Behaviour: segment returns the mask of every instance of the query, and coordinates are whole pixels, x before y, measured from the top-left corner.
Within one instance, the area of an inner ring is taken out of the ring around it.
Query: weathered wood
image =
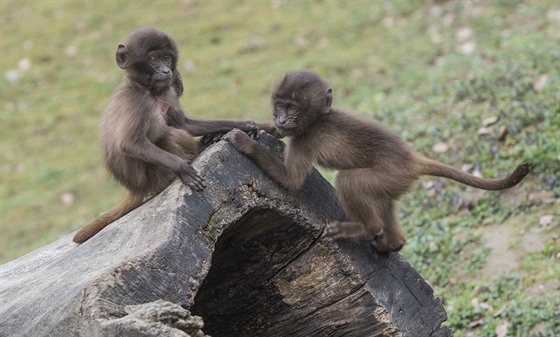
[[[368,242],[335,241],[323,234],[326,222],[345,218],[331,186],[316,170],[309,177],[299,195],[292,195],[271,181],[249,160],[235,151],[229,144],[221,142],[210,147],[193,164],[204,178],[207,188],[202,192],[192,192],[177,181],[162,193],[110,226],[82,245],[73,244],[70,235],[16,260],[0,266],[0,336],[201,336],[200,321],[181,306],[204,320],[204,332],[212,336],[451,336],[450,330],[439,326],[447,318],[443,307],[421,276],[397,253],[378,255]],[[262,133],[259,141],[279,154],[284,144]]]

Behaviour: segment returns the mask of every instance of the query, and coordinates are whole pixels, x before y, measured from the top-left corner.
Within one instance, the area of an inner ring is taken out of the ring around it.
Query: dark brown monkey
[[[116,180],[124,186],[128,192],[123,202],[97,218],[78,232],[73,238],[74,242],[81,243],[90,238],[110,223],[126,214],[143,203],[145,199],[162,191],[178,176],[186,186],[199,191],[204,187],[202,179],[190,164],[198,153],[198,148],[193,136],[197,136],[228,131],[235,128],[247,131],[257,130],[253,122],[239,122],[220,120],[197,120],[186,117],[178,99],[183,91],[183,84],[177,68],[178,52],[174,41],[166,34],[152,28],[142,28],[130,34],[124,43],[117,46],[116,61],[119,67],[126,70],[127,76],[117,89],[106,108],[99,127],[101,144],[106,165]]]
[[[507,178],[499,180],[485,179],[468,174],[449,166],[427,159],[411,150],[406,142],[397,135],[377,123],[331,107],[332,91],[319,76],[311,72],[302,71],[287,74],[279,83],[272,96],[273,112],[276,128],[281,135],[290,137],[284,155],[284,161],[268,152],[256,142],[239,130],[233,130],[223,137],[241,152],[252,158],[265,173],[282,186],[292,191],[299,191],[314,162],[326,168],[339,170],[336,180],[337,195],[350,221],[329,223],[327,232],[338,238],[350,238],[373,239],[377,249],[382,252],[397,251],[404,245],[406,239],[395,217],[394,201],[409,190],[413,182],[423,175],[442,176],[475,187],[488,190],[502,190],[518,184],[529,172],[529,164],[521,164]]]

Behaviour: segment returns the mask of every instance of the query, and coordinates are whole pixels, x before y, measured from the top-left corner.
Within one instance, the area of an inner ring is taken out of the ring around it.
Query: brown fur
[[[121,217],[140,205],[147,198],[159,193],[178,177],[188,186],[195,190],[201,190],[204,186],[201,178],[190,164],[198,153],[198,147],[193,137],[220,132],[226,132],[235,127],[249,132],[256,129],[254,122],[242,122],[219,120],[197,120],[186,117],[178,100],[183,91],[182,79],[176,68],[178,56],[178,52],[174,41],[164,33],[151,28],[143,28],[134,32],[117,48],[116,59],[119,67],[126,70],[127,76],[117,89],[106,108],[100,124],[100,141],[106,166],[116,180],[128,190],[125,200],[80,230],[73,238],[74,242],[81,243],[89,239],[113,221]]]
[[[225,137],[233,146],[253,159],[264,172],[281,185],[293,191],[299,191],[314,162],[324,167],[339,170],[336,180],[336,191],[344,210],[352,221],[331,223],[328,227],[328,233],[340,238],[373,238],[378,250],[384,252],[400,250],[406,240],[395,216],[394,201],[409,190],[414,181],[422,175],[430,175],[446,177],[477,188],[492,190],[499,190],[511,187],[520,182],[529,171],[529,164],[519,165],[514,172],[502,180],[483,179],[463,172],[452,167],[426,159],[412,151],[407,143],[394,133],[377,123],[331,107],[332,91],[318,75],[310,72],[288,73],[279,83],[272,96],[276,128],[281,135],[290,137],[283,161],[269,153],[265,149],[242,133],[234,130]]]

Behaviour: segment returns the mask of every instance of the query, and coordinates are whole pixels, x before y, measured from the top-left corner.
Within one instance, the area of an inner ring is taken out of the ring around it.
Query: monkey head
[[[273,92],[272,99],[274,122],[279,133],[283,136],[292,136],[301,134],[315,123],[319,119],[330,112],[332,101],[332,90],[317,74],[307,71],[299,71],[286,74],[279,82]]]
[[[180,96],[183,87],[180,75],[176,69],[178,54],[177,48],[174,42],[169,36],[162,32],[152,28],[146,27],[137,30],[130,34],[123,43],[118,46],[116,54],[116,62],[119,67],[126,70],[128,75],[134,82],[143,86],[148,90],[157,92],[167,89],[170,85],[174,86]]]

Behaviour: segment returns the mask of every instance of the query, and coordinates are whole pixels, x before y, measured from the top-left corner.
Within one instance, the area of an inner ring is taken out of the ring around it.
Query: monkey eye
[[[157,56],[153,55],[151,56],[150,56],[148,60],[149,60],[149,62],[153,64],[157,62],[158,60]]]
[[[288,103],[287,108],[290,113],[293,113],[297,111],[297,107],[293,104],[289,104]]]
[[[165,62],[168,63],[171,61],[171,57],[168,55],[166,55],[163,57]]]

